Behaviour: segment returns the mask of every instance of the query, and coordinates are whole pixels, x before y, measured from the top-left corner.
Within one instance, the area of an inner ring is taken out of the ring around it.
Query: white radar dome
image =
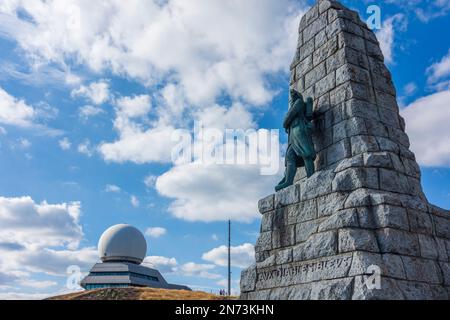
[[[124,224],[118,224],[107,229],[100,238],[98,245],[99,256],[103,262],[122,261],[141,264],[146,255],[147,249],[147,243],[142,233],[136,228],[130,225]]]

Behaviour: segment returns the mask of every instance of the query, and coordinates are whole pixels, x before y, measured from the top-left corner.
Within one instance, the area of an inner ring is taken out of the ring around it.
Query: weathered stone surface
[[[444,284],[447,286],[450,286],[450,263],[446,262],[440,262],[439,264],[442,271]]]
[[[377,237],[380,249],[382,253],[394,253],[415,256],[420,256],[420,252],[418,239],[417,235],[408,232],[390,228],[385,228],[377,231]]]
[[[369,131],[369,126],[367,125],[368,121],[366,120],[370,120],[377,125],[373,126],[379,127],[379,116],[378,111],[376,106],[366,101],[361,100],[357,99],[352,99],[345,102],[345,115],[348,117],[359,117],[365,119],[365,126],[367,131],[370,136],[376,133]]]
[[[349,158],[343,159],[339,164],[334,171],[336,173],[340,172],[349,168],[358,167],[362,167],[363,165],[363,156],[361,155],[357,155],[357,156]]]
[[[256,285],[256,289],[265,289],[273,287],[281,287],[290,285],[294,285],[306,283],[310,283],[316,281],[332,279],[346,277],[351,266],[352,260],[352,255],[340,255],[336,256],[323,258],[310,261],[296,262],[275,266],[271,266],[263,268],[257,268]]]
[[[277,252],[275,256],[275,260],[277,265],[289,263],[291,263],[293,259],[292,250],[292,248],[288,248],[290,249],[281,250]]]
[[[347,32],[342,32],[338,34],[338,47],[341,48],[345,47],[349,47],[356,50],[360,52],[364,52],[366,51],[364,42],[365,42],[363,37]]]
[[[382,267],[382,274],[391,277],[399,279],[406,279],[406,275],[403,263],[401,256],[393,254],[383,254],[382,257],[383,264]]]
[[[409,229],[409,224],[407,216],[406,209],[402,207],[383,204],[384,205],[379,205],[374,208],[374,220],[376,227],[380,228],[384,228],[388,227],[402,229],[408,231]]]
[[[306,57],[298,64],[296,70],[296,76],[299,77],[297,78],[302,77],[313,68],[313,64],[312,55],[310,55]]]
[[[352,137],[351,136],[351,141],[352,155],[354,156],[365,153],[372,152],[377,152],[379,149],[379,147],[375,137],[366,135],[360,135]]]
[[[256,265],[252,265],[252,266],[242,271],[241,274],[240,284],[241,292],[247,292],[255,290],[256,282]]]
[[[316,199],[311,199],[313,200],[309,200],[303,201],[296,205],[292,205],[287,208],[288,216],[288,224],[292,224],[299,223],[306,221],[312,220],[317,218],[317,206]]]
[[[402,281],[398,281],[398,285],[406,300],[433,300],[434,296],[433,292],[428,284],[422,282]]]
[[[337,231],[329,231],[312,235],[307,241],[296,246],[293,250],[293,257],[294,261],[301,261],[313,259],[321,257],[334,255],[337,254]]]
[[[347,196],[347,194],[345,193],[331,193],[317,199],[317,201],[318,217],[321,218],[329,216],[344,208],[344,203]]]
[[[272,246],[274,249],[279,248],[283,248],[289,246],[291,246],[295,244],[295,225],[287,225],[280,229],[272,231]]]
[[[358,213],[356,209],[349,209],[347,210],[343,210],[339,211],[327,218],[322,222],[320,224],[318,228],[319,232],[327,231],[347,227],[359,227],[358,218]]]
[[[336,105],[343,102],[347,101],[351,99],[356,99],[363,100],[369,102],[374,102],[374,97],[372,93],[368,89],[367,85],[351,81],[349,81],[337,87],[330,92],[330,101],[332,105]]]
[[[343,66],[337,69],[336,74],[336,85],[340,85],[348,81],[353,81],[360,82],[366,85],[369,81],[370,76],[368,71],[364,69],[354,65],[350,64],[344,64]]]
[[[370,276],[356,276],[354,282],[354,287],[353,291],[352,300],[404,300],[405,298],[403,294],[398,285],[398,281],[390,278],[385,277],[381,277],[381,289],[373,289],[367,285],[368,277]]]
[[[408,181],[405,175],[398,173],[398,172],[381,168],[379,169],[380,175],[380,189],[388,191],[402,193],[409,193],[408,186]]]
[[[331,39],[329,40],[317,50],[314,52],[313,57],[313,65],[316,66],[324,61],[338,50],[338,37],[334,36],[329,38]]]
[[[353,117],[347,120],[344,120],[336,124],[333,128],[333,142],[337,142],[345,138],[358,135],[363,135],[367,134],[367,131],[365,125],[364,119],[356,117]]]
[[[423,281],[432,284],[438,284],[441,282],[438,274],[438,270],[436,262],[427,259],[419,258],[415,258],[406,256],[402,256],[403,263],[405,270],[407,279],[414,281]]]
[[[296,243],[298,243],[306,241],[312,234],[317,232],[318,226],[318,221],[314,220],[305,222],[296,225]]]
[[[406,279],[406,275],[405,273],[401,256],[392,254],[383,254],[383,255],[375,253],[362,251],[357,251],[353,253],[352,266],[349,272],[349,276],[368,275],[373,275],[377,272],[380,272],[380,275],[394,278],[399,279]]]
[[[300,201],[300,185],[296,184],[293,185],[280,191],[275,194],[275,201],[274,199],[275,208],[277,208],[297,203]]]
[[[360,250],[372,252],[379,252],[377,241],[372,231],[358,228],[351,228],[347,229],[339,229],[339,241],[338,245],[340,253],[351,252]]]
[[[328,10],[329,9],[343,9],[343,7],[339,2],[331,0],[321,0],[323,1],[319,1],[319,13],[321,14]],[[329,24],[331,22],[333,22],[329,20]]]
[[[256,291],[248,292],[247,297],[248,300],[269,300],[270,295],[271,291],[272,290],[269,289],[265,290],[260,290]],[[242,300],[242,297],[241,298]]]
[[[345,208],[353,208],[358,207],[369,206],[372,204],[370,191],[367,189],[358,189],[350,193],[345,202],[344,205]]]
[[[274,200],[275,196],[273,194],[269,196],[258,201],[258,208],[260,213],[263,214],[270,211],[274,210]]]
[[[314,38],[316,34],[317,34],[323,29],[327,26],[327,16],[325,15],[320,15],[317,19],[310,23],[303,31],[303,37],[304,41],[307,41]]]
[[[261,221],[261,225],[260,232],[265,232],[273,230],[273,219],[275,212],[276,211],[270,211],[272,212],[268,212],[263,215]]]
[[[438,255],[438,259],[441,261],[449,261],[449,256],[447,252],[446,243],[449,241],[441,238],[435,237],[434,236],[434,240],[436,241],[436,248]]]
[[[344,278],[340,279],[325,281],[321,281],[313,284],[311,291],[310,298],[312,300],[350,300],[352,292],[353,286],[353,278]]]
[[[323,170],[316,172],[313,176],[309,178],[301,184],[301,200],[303,201],[316,198],[323,195],[331,193],[331,182],[335,174],[333,169],[328,170]]]
[[[344,139],[330,146],[327,150],[327,161],[328,165],[331,165],[336,163],[341,160],[342,160],[351,156],[351,148],[350,144],[349,139]]]
[[[335,192],[352,191],[361,188],[379,189],[378,180],[378,176],[377,169],[371,168],[350,168],[336,174],[336,175],[332,183],[332,191]]]
[[[317,96],[321,96],[326,93],[333,89],[335,87],[336,79],[335,75],[336,74],[332,73],[322,79],[315,82],[315,92]]]
[[[422,234],[418,234],[421,256],[425,258],[436,259],[439,257],[437,244],[433,237],[426,235]]]
[[[256,244],[255,249],[256,252],[258,252],[272,249],[272,232],[268,231],[270,232],[262,232],[259,237]]]
[[[326,72],[325,63],[321,63],[305,75],[305,88],[309,88],[310,87],[326,76]]]
[[[375,167],[390,168],[388,169],[393,168],[392,162],[391,159],[390,154],[386,152],[373,152],[369,153],[365,153],[364,156],[364,165],[370,167]]]
[[[413,232],[428,234],[432,234],[433,230],[433,225],[430,214],[420,210],[411,209],[407,209],[410,226],[410,230]]]
[[[371,252],[357,251],[353,253],[352,265],[349,272],[349,276],[365,275],[372,274],[371,269],[372,265],[378,267],[381,269],[383,264],[381,254],[373,253]]]
[[[433,218],[437,236],[445,238],[450,239],[450,215],[449,218],[443,218],[436,216],[433,217]]]

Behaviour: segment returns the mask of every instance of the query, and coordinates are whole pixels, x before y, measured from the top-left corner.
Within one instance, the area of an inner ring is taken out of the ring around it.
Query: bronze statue
[[[313,101],[312,98],[307,98],[306,104],[301,94],[291,88],[289,102],[290,108],[284,120],[283,126],[288,134],[288,147],[286,152],[285,163],[286,167],[285,176],[275,188],[276,192],[292,185],[296,174],[297,168],[305,166],[306,172],[308,177],[312,176],[315,171],[314,162],[316,155],[312,138]]]

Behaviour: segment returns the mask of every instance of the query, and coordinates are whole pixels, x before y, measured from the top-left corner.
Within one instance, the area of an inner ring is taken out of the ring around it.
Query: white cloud
[[[0,123],[8,125],[12,125],[22,127],[31,127],[36,116],[36,112],[34,108],[30,106],[23,100],[18,99],[7,93],[4,89],[0,87]]]
[[[106,102],[110,99],[109,84],[106,80],[102,80],[102,81],[90,83],[88,86],[81,85],[78,89],[74,89],[71,94],[74,97],[83,97],[88,99],[97,106]]]
[[[71,144],[70,140],[66,137],[64,137],[64,138],[58,141],[60,148],[65,151],[69,150],[71,148]]]
[[[53,294],[47,293],[31,293],[11,292],[0,292],[0,299],[3,300],[40,300],[53,296]]]
[[[85,105],[85,106],[79,108],[79,116],[84,120],[86,120],[91,117],[101,114],[105,112],[101,107],[97,107],[89,105]]]
[[[427,69],[428,79],[428,83],[430,84],[434,84],[438,81],[441,80],[446,77],[450,76],[450,50],[449,48],[448,54],[441,59],[440,61],[435,63],[428,68]]]
[[[81,227],[78,222],[80,213],[80,203],[77,202],[52,205],[44,201],[39,204],[34,202],[30,197],[10,198],[0,197],[0,224],[2,227],[2,232],[0,235],[0,242],[15,242],[23,245],[38,246],[57,246],[68,245],[72,247],[77,246],[79,241],[83,234]]]
[[[170,162],[171,158],[171,151],[174,144],[170,142],[174,128],[170,126],[158,126],[145,131],[126,120],[119,123],[116,120],[116,127],[119,127],[120,139],[111,143],[104,143],[99,146],[99,151],[105,160],[115,162],[121,163],[129,161],[140,164],[151,162]]]
[[[147,266],[158,270],[162,273],[166,274],[170,274],[174,273],[181,276],[194,277],[204,278],[213,280],[222,278],[220,274],[214,273],[215,265],[211,264],[201,264],[190,262],[179,265],[175,258],[171,258],[159,256],[149,256],[144,259],[143,264]]]
[[[384,56],[387,63],[392,64],[394,63],[394,49],[396,38],[396,31],[405,31],[407,27],[408,22],[406,16],[402,14],[397,14],[385,20],[383,24],[382,29],[375,33],[380,43],[380,46]]]
[[[167,232],[168,231],[164,228],[160,227],[150,227],[145,231],[145,235],[146,235],[153,238],[158,238],[165,235]]]
[[[215,165],[206,165],[195,163],[176,166],[158,178],[156,182],[156,189],[161,195],[175,199],[169,209],[172,214],[178,218],[190,221],[222,221],[230,219],[237,221],[248,222],[260,216],[257,209],[257,203],[259,199],[273,192],[273,188],[280,176],[261,176],[258,166],[234,165],[227,166]]]
[[[149,174],[151,175],[146,176],[144,179],[144,184],[149,188],[153,188],[155,185],[157,178],[157,176],[153,175]]]
[[[214,234],[210,237],[215,241],[218,241],[219,239],[220,238],[216,235],[218,234]]]
[[[19,284],[24,287],[29,287],[37,289],[43,289],[55,286],[57,285],[57,282],[53,281],[41,281],[29,279],[25,279],[17,281]]]
[[[255,256],[254,245],[247,243],[240,245],[231,247],[231,262],[232,266],[241,268],[245,268],[249,266],[255,262]],[[228,266],[228,246],[220,246],[209,251],[203,254],[202,259],[213,263],[219,266]]]
[[[107,192],[114,193],[118,193],[122,190],[121,189],[119,186],[115,185],[108,184],[107,186],[106,184],[105,191]]]
[[[170,258],[159,256],[149,256],[144,259],[144,260],[143,264],[155,269],[156,269],[162,273],[167,274],[176,272],[176,268],[178,264],[176,259],[174,258]]]
[[[210,272],[215,269],[215,265],[209,264],[198,264],[193,262],[189,262],[182,265],[178,268],[178,272],[182,275],[187,276],[192,276],[210,279],[217,279],[221,278],[221,275],[216,273]]]
[[[18,147],[21,149],[26,149],[30,148],[32,144],[31,143],[28,139],[24,138],[20,138],[18,141]]]
[[[424,8],[417,8],[416,7],[415,12],[417,16],[421,21],[426,23],[433,19],[447,15],[450,10],[450,2],[447,1],[449,0],[435,0],[430,3],[428,2],[426,3]]]
[[[4,128],[0,126],[0,135],[6,135],[7,134],[7,130]]]
[[[91,143],[87,138],[85,141],[79,144],[77,149],[79,153],[86,155],[88,157],[92,157],[95,151]]]
[[[405,92],[403,93],[407,96],[413,95],[417,90],[418,89],[416,84],[413,82],[409,82],[411,83],[406,84],[403,91]]]
[[[149,112],[151,108],[151,103],[150,96],[146,95],[141,95],[133,97],[124,97],[117,99],[116,103],[118,110],[118,115],[128,118],[132,118],[145,116]]]
[[[450,101],[450,90],[446,90],[418,99],[402,110],[402,114],[405,118],[407,126],[406,130],[411,140],[411,148],[415,153],[418,161],[421,165],[428,166],[437,166],[450,167],[450,132],[448,129],[448,123],[450,123],[450,106],[448,102]]]
[[[45,201],[37,204],[31,197],[8,198],[0,196],[0,224],[2,228],[0,235],[0,255],[2,259],[0,265],[0,282],[5,285],[17,289],[25,288],[44,289],[56,285],[57,279],[36,279],[35,274],[45,274],[59,277],[66,274],[67,267],[71,265],[77,265],[84,269],[89,267],[98,260],[98,254],[95,247],[79,248],[79,244],[83,237],[83,232],[79,222],[80,212],[80,202],[49,204]],[[0,295],[11,298],[16,296],[12,294],[0,293]]]
[[[131,195],[130,198],[130,202],[132,206],[136,208],[139,207],[140,203],[138,198],[134,195]]]
[[[153,90],[155,106],[151,113],[152,121],[141,123],[131,119],[148,114],[151,102],[148,95],[119,99],[118,106],[129,100],[138,107],[128,106],[125,113],[118,108],[114,125],[119,136],[116,141],[102,143],[99,150],[105,161],[145,163],[170,161],[170,137],[174,127],[191,122],[196,117],[204,116],[206,121],[217,121],[224,123],[247,123],[243,128],[254,126],[253,120],[246,108],[250,105],[263,105],[270,102],[278,88],[272,88],[268,77],[282,73],[286,75],[296,46],[298,21],[306,6],[306,1],[280,0],[252,0],[228,3],[220,0],[194,0],[187,2],[182,0],[156,1],[110,1],[106,7],[100,3],[87,3],[80,0],[72,0],[64,6],[56,2],[18,2],[2,9],[0,24],[3,35],[16,40],[21,49],[38,65],[55,64],[71,67],[87,66],[101,75],[112,74],[140,81]],[[98,104],[108,101],[110,95],[107,81],[103,80],[73,90],[73,95],[85,97]],[[225,96],[230,97],[230,106],[216,106],[217,101]],[[17,12],[25,13],[30,19],[25,19]]]
[[[212,128],[221,130],[230,129],[242,129],[246,130],[248,129],[255,128],[256,126],[253,120],[253,115],[242,104],[238,103],[228,108],[222,106],[216,105],[199,110],[195,115],[195,120],[203,124],[207,128]]]
[[[19,2],[1,8],[0,27],[5,35],[16,40],[24,51],[39,62],[72,63],[86,65],[96,72],[111,71],[116,74],[128,76],[148,84],[158,83],[164,78],[180,84],[188,100],[195,105],[210,102],[225,90],[234,98],[242,99],[253,104],[263,104],[269,101],[273,93],[264,79],[265,75],[287,70],[295,47],[296,35],[295,31],[304,2],[285,0],[276,1],[264,0],[253,0],[229,2],[218,0],[194,0],[187,2],[183,0],[155,1],[128,1],[112,0],[106,6],[99,2],[88,3],[84,1],[71,0],[63,5],[57,1]],[[19,9],[30,17],[33,22],[19,18]]]

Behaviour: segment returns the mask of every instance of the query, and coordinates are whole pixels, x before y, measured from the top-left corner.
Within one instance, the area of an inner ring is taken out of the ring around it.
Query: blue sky
[[[296,45],[296,29],[300,18],[312,1],[183,1],[110,1],[108,7],[93,1],[34,1],[5,0],[0,5],[0,297],[37,298],[66,291],[66,267],[78,264],[85,273],[97,259],[96,247],[98,238],[105,229],[117,223],[130,223],[146,233],[149,248],[147,261],[160,269],[169,281],[208,291],[224,288],[225,270],[226,219],[233,218],[233,286],[237,291],[240,269],[251,262],[260,222],[256,208],[257,200],[271,192],[279,176],[261,176],[255,167],[221,166],[173,166],[170,160],[171,132],[177,128],[191,129],[194,121],[221,128],[279,129],[287,106],[288,70]],[[411,142],[422,169],[424,190],[430,201],[444,208],[450,208],[450,105],[450,39],[442,33],[450,27],[450,2],[441,0],[377,1],[341,1],[367,18],[366,8],[371,4],[380,5],[382,28],[377,32],[388,66],[392,72]]]

